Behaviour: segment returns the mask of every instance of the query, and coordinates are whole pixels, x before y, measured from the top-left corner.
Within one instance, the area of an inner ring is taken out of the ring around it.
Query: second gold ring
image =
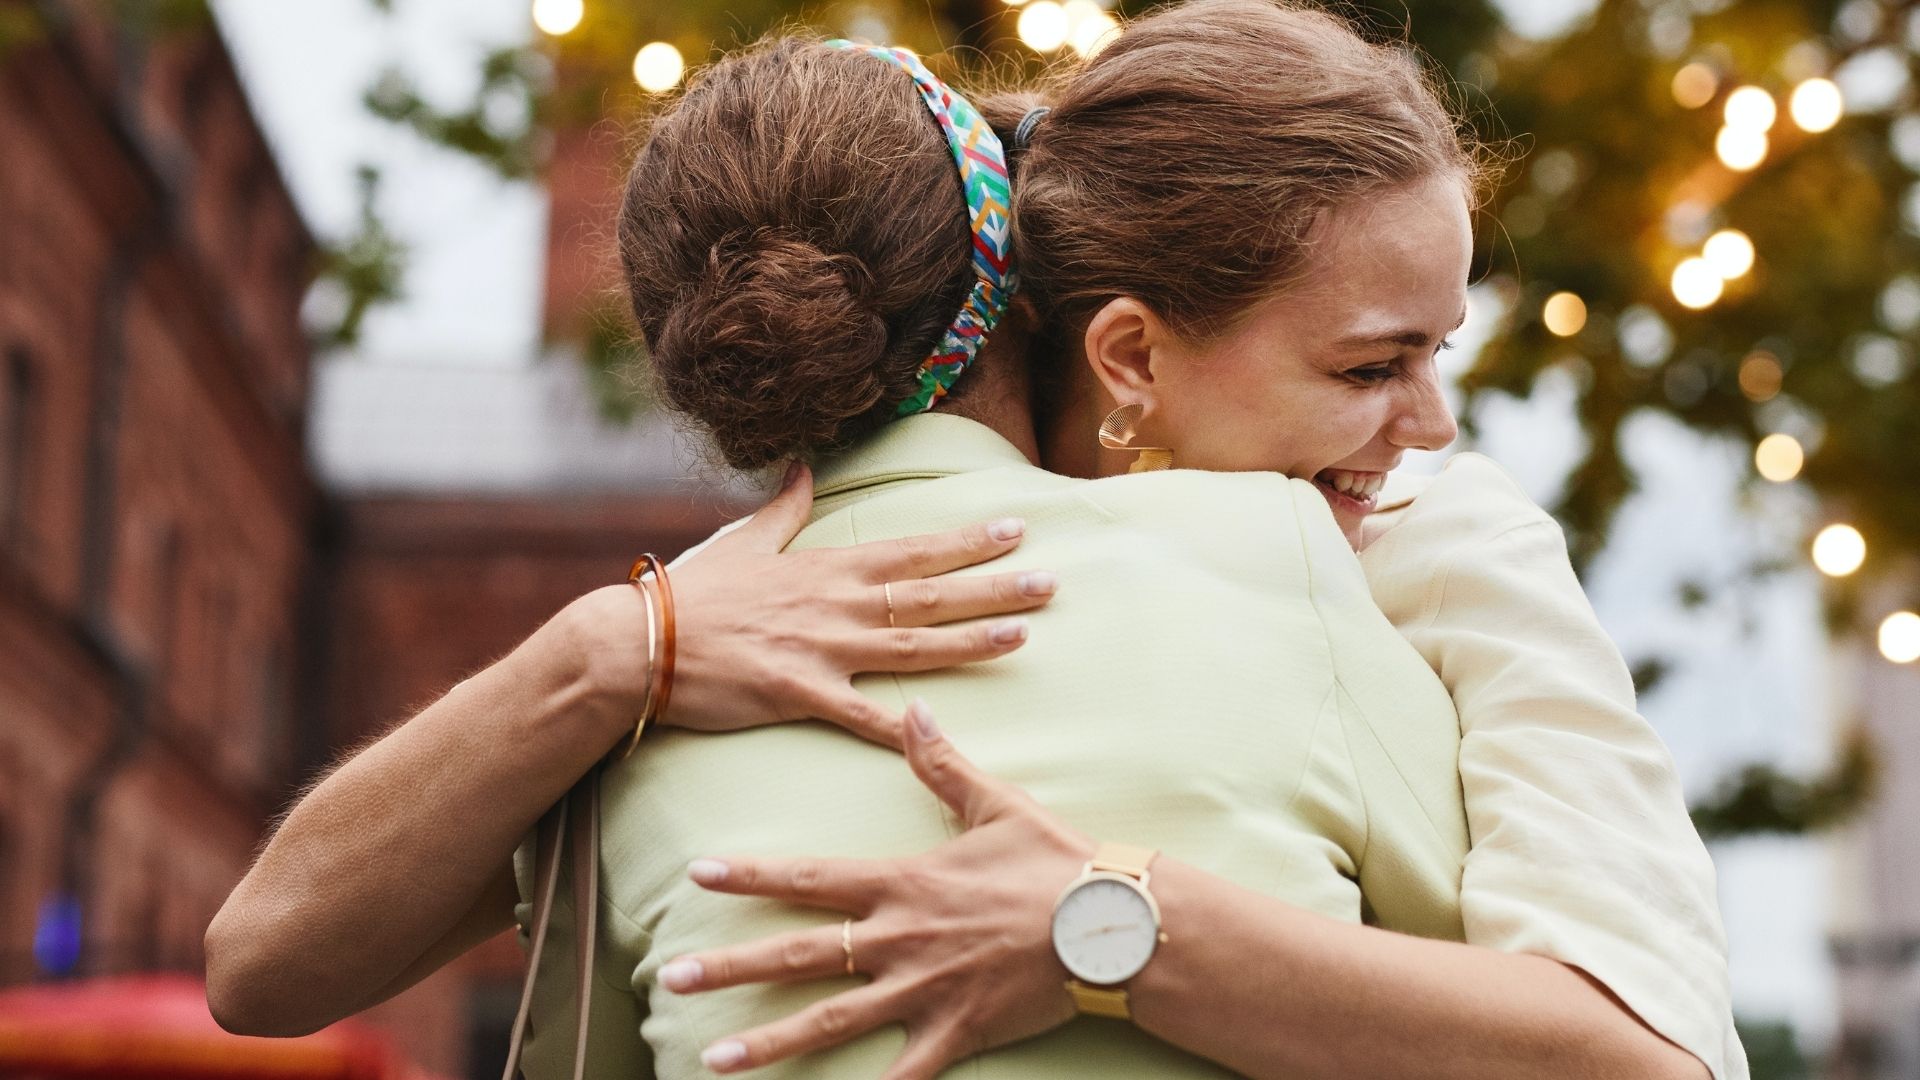
[[[843,923],[841,941],[845,958],[845,973],[850,976],[857,974],[855,966],[854,955],[852,944],[852,931],[853,919],[849,917]]]
[[[889,628],[897,628],[893,595],[891,589],[891,582],[885,582],[883,586],[883,594],[885,599]]]

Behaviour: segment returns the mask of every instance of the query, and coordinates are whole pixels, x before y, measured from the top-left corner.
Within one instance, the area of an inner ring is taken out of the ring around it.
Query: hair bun
[[[731,235],[710,248],[704,269],[674,299],[653,345],[651,360],[668,403],[707,428],[723,457],[736,468],[751,469],[810,454],[843,441],[849,421],[874,408],[884,395],[880,364],[888,345],[888,327],[877,307],[873,278],[863,260],[850,254],[825,252],[794,229],[764,227]]]

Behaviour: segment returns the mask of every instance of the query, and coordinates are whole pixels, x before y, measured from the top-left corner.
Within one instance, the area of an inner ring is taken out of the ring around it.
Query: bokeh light
[[[1772,96],[1760,87],[1748,85],[1738,88],[1730,94],[1724,107],[1725,123],[1727,127],[1755,133],[1763,133],[1771,129],[1777,118],[1777,106]]]
[[[1072,19],[1068,42],[1069,46],[1081,56],[1091,56],[1111,42],[1120,29],[1119,22],[1114,16],[1092,4],[1089,0],[1070,0],[1068,7],[1071,17],[1074,4],[1084,2],[1093,9],[1076,19]]]
[[[1693,62],[1685,65],[1676,72],[1672,81],[1671,88],[1675,101],[1684,108],[1691,109],[1699,108],[1709,103],[1718,89],[1718,77],[1710,66],[1700,62]]]
[[[1878,646],[1881,653],[1888,660],[1897,663],[1910,663],[1920,658],[1920,614],[1910,611],[1899,611],[1888,616],[1881,623],[1878,630]]]
[[[1817,133],[1829,130],[1839,121],[1844,111],[1844,99],[1836,83],[1824,78],[1813,78],[1804,81],[1795,88],[1789,100],[1789,110],[1794,123],[1805,131]]]
[[[1730,228],[1718,231],[1705,242],[1703,249],[1703,257],[1723,279],[1732,280],[1745,274],[1752,268],[1755,258],[1755,249],[1749,237],[1739,230]]]
[[[1826,526],[1816,536],[1810,550],[1817,569],[1830,577],[1845,577],[1857,571],[1863,563],[1866,555],[1866,544],[1860,532],[1850,525],[1837,523]]]
[[[1765,159],[1769,145],[1767,136],[1763,131],[1729,125],[1721,128],[1716,138],[1715,147],[1716,154],[1723,164],[1736,171],[1749,171],[1756,167]]]
[[[1682,261],[1673,272],[1670,284],[1675,299],[1684,306],[1697,311],[1710,306],[1720,298],[1724,290],[1724,280],[1703,257],[1692,257]]]
[[[584,13],[584,0],[534,0],[532,7],[532,18],[538,29],[551,36],[561,36],[575,29],[581,21]]]
[[[1757,350],[1743,358],[1738,371],[1738,382],[1743,394],[1754,403],[1763,403],[1777,396],[1782,386],[1784,372],[1779,360],[1772,354],[1763,350]]]
[[[1057,50],[1066,42],[1070,28],[1069,18],[1064,8],[1054,0],[1034,0],[1023,8],[1017,23],[1017,33],[1022,42],[1036,51],[1045,53]]]
[[[1798,440],[1784,433],[1774,433],[1763,438],[1756,446],[1754,457],[1756,470],[1766,480],[1778,483],[1788,482],[1797,477],[1804,464],[1804,451]]]
[[[1570,337],[1579,332],[1587,322],[1587,307],[1579,296],[1571,292],[1561,291],[1550,296],[1543,305],[1542,319],[1549,332],[1561,337]]]
[[[633,65],[633,73],[636,81],[644,90],[654,93],[664,92],[678,85],[684,73],[685,67],[682,55],[676,47],[666,42],[653,42],[644,46],[637,52]]]

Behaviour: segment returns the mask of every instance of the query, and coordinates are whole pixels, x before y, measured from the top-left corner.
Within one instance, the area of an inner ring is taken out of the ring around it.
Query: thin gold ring
[[[891,582],[885,582],[883,586],[883,594],[885,598],[888,619],[890,628],[897,628],[893,596],[891,590]]]
[[[845,971],[848,976],[857,975],[852,944],[852,929],[853,921],[850,916],[843,922],[841,942],[845,959]]]

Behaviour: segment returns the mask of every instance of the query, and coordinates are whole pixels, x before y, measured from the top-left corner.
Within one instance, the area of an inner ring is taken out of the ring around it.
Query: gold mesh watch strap
[[[1123,988],[1107,988],[1091,986],[1074,979],[1068,979],[1065,985],[1079,1013],[1125,1020],[1131,1020],[1128,992]]]

